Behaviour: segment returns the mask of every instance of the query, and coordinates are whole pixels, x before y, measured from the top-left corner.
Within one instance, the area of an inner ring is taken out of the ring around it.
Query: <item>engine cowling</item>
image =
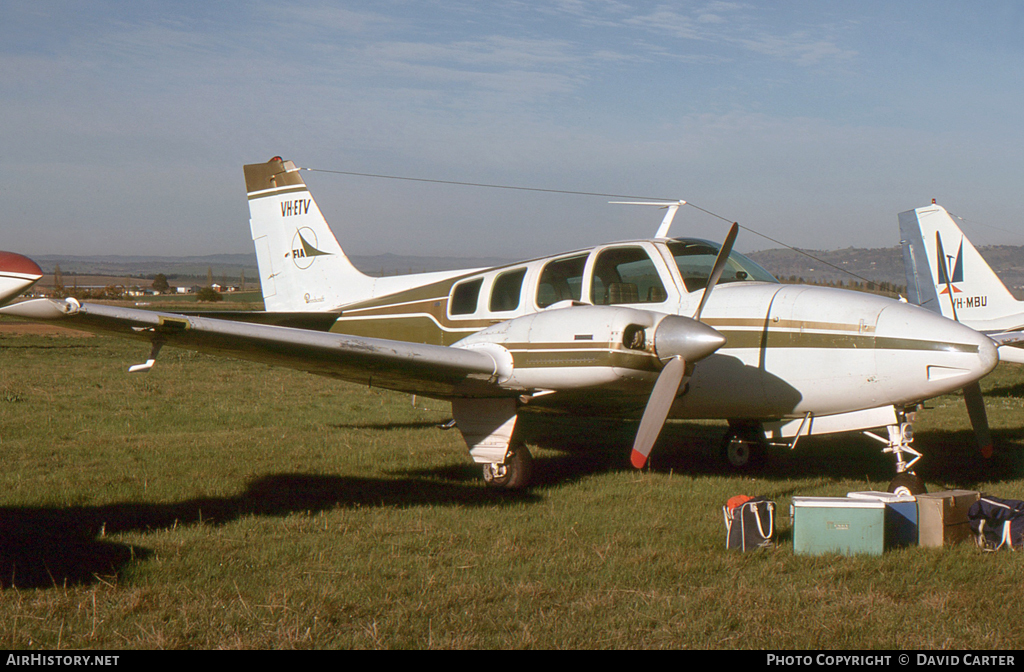
[[[573,305],[568,307],[554,308],[499,323],[459,341],[454,347],[483,350],[495,358],[499,384],[507,389],[524,390],[565,390],[592,387],[646,390],[654,383],[665,361],[680,356],[688,362],[698,361],[723,345],[726,340],[716,330],[690,318],[624,307],[608,306]]]

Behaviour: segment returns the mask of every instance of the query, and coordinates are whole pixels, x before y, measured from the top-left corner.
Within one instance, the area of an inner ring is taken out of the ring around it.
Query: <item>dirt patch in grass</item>
[[[79,337],[92,337],[95,335],[88,332],[70,329],[49,324],[41,324],[22,322],[0,322],[0,336],[16,336],[29,335]]]

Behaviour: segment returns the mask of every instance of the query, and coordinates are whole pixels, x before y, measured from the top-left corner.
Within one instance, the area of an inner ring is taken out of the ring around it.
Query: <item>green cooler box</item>
[[[881,555],[885,548],[885,502],[875,499],[859,499],[839,497],[792,497],[794,553],[816,555],[828,553]]]

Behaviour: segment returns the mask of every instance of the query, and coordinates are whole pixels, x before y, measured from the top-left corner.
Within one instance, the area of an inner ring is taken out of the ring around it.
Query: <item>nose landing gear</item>
[[[882,452],[895,454],[897,475],[890,483],[888,491],[895,494],[914,495],[927,493],[923,480],[910,468],[923,456],[911,446],[913,440],[912,415],[904,412],[897,412],[897,418],[900,423],[887,426],[888,438],[866,431],[863,434],[887,445]],[[909,462],[904,456],[910,456]]]

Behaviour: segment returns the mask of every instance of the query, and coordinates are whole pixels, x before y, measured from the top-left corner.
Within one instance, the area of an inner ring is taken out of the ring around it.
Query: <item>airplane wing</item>
[[[1010,332],[994,333],[985,334],[999,345],[1012,345],[1024,342],[1024,331],[1008,331]]]
[[[74,300],[35,299],[0,308],[0,314],[35,320],[57,321],[62,326],[86,331],[132,337],[153,343],[154,349],[149,361],[139,369],[149,368],[160,346],[167,345],[295,369],[352,382],[436,397],[481,396],[509,396],[492,383],[497,379],[495,360],[480,351],[346,335],[289,327],[86,303],[81,304]]]

